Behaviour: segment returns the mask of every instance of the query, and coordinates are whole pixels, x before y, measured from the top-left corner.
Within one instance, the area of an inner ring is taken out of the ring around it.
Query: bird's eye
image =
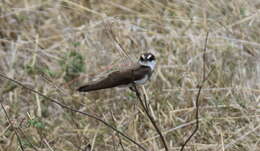
[[[149,53],[147,53],[143,54],[142,57],[141,55],[139,60],[143,62],[147,61],[151,61],[155,60],[155,56],[154,55]]]
[[[156,58],[152,55],[151,54],[148,58],[149,61],[151,61],[155,59]]]
[[[143,56],[141,56],[140,59],[142,61],[144,61],[145,60]]]

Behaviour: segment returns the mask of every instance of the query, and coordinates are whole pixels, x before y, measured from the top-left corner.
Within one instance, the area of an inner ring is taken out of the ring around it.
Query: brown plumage
[[[117,86],[126,85],[130,84],[137,80],[143,79],[145,75],[142,73],[152,73],[150,68],[146,66],[141,66],[139,65],[134,68],[121,71],[117,71],[113,72],[110,74],[105,78],[99,81],[94,82],[83,86],[77,89],[78,91],[83,92],[87,92],[102,89],[112,88]]]

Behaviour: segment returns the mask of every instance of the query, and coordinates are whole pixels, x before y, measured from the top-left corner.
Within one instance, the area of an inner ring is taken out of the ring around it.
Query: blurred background
[[[256,0],[184,0],[55,0],[1,0],[0,5],[0,72],[11,78],[15,79],[27,86],[78,110],[90,113],[103,119],[141,144],[150,151],[164,150],[157,133],[143,111],[134,93],[127,89],[117,88],[82,94],[77,93],[75,89],[83,84],[103,76],[112,71],[131,65],[131,60],[136,61],[142,52],[151,52],[155,54],[158,65],[150,83],[145,86],[152,114],[165,137],[170,150],[179,150],[181,146],[195,127],[195,101],[198,90],[197,86],[201,83],[203,72],[203,51],[207,31],[209,34],[206,55],[206,74],[214,68],[204,85],[200,99],[200,126],[198,131],[186,147],[186,150],[197,151],[257,151],[260,147],[259,137],[260,131],[260,46],[260,2]],[[19,144],[13,128],[18,131],[25,150],[92,150],[123,150],[119,143],[123,144],[125,150],[136,151],[141,149],[139,148],[101,123],[82,115],[64,109],[52,103],[48,100],[17,85],[0,77],[0,87],[1,101],[14,127],[8,122],[2,108],[0,114],[0,151],[8,151],[19,150]]]

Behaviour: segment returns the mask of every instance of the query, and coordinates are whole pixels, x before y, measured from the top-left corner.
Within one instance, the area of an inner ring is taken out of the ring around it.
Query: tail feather
[[[88,85],[86,86],[82,86],[77,89],[77,91],[82,92],[90,91],[89,90],[89,86]]]
[[[79,88],[78,87],[78,91],[83,92],[95,91],[95,90],[111,88],[118,86],[124,85],[130,83],[132,79],[131,76],[129,79],[129,73],[127,72],[123,72],[115,71],[110,74],[104,79],[90,83]]]
[[[77,89],[77,91],[82,92],[86,92],[98,90],[103,88],[99,88],[101,87],[97,85],[85,85],[80,87]]]
[[[80,92],[86,92],[98,90],[103,89],[111,88],[117,86],[118,86],[118,84],[109,82],[105,80],[101,80],[101,81],[90,84],[85,85],[78,88],[77,90]]]

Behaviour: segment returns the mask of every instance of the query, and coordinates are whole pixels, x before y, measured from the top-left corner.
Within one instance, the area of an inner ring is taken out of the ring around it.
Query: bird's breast
[[[142,79],[134,81],[136,85],[137,84],[142,84],[146,83],[146,82],[148,79],[148,75],[145,75]]]

